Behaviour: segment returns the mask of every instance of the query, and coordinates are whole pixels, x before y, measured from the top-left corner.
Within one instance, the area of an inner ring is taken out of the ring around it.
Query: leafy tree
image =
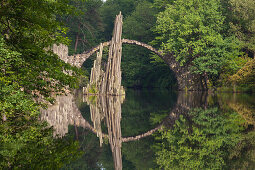
[[[190,119],[185,119],[182,115],[171,130],[162,130],[157,138],[164,143],[155,145],[157,149],[157,164],[164,169],[222,169],[227,167],[228,157],[230,155],[230,151],[242,138],[241,133],[243,129],[244,120],[236,113],[221,113],[219,109],[217,107],[213,108],[209,108],[205,110],[201,109],[195,109],[189,113]]]
[[[193,72],[202,75],[207,79],[207,77],[217,76],[224,63],[233,56],[239,55],[239,51],[236,44],[237,40],[231,37],[227,38],[223,37],[222,32],[224,32],[224,16],[222,15],[220,2],[217,0],[206,1],[192,0],[177,0],[173,1],[168,1],[168,5],[163,6],[158,0],[155,7],[166,8],[158,14],[155,31],[160,35],[156,37],[156,42],[160,41],[161,46],[164,51],[172,54],[181,65],[190,65]]]
[[[39,108],[34,99],[39,96],[51,102],[51,93],[63,92],[63,88],[70,87],[75,87],[78,82],[78,70],[63,62],[55,54],[45,49],[55,43],[67,43],[68,39],[63,37],[67,29],[56,21],[56,16],[69,13],[74,9],[68,5],[66,0],[53,1],[37,0],[39,1],[27,0],[18,1],[12,0],[5,0],[0,2],[0,73],[0,165],[0,169],[15,169],[19,168],[24,169],[32,168],[37,169],[41,168],[50,169],[60,168],[63,164],[76,157],[78,153],[78,144],[69,139],[63,141],[52,138],[52,129],[48,129],[46,124],[38,121]],[[67,75],[62,71],[73,70],[72,75],[74,76]]]
[[[254,57],[255,53],[255,1],[253,0],[248,0],[244,1],[240,0],[230,0],[226,2],[228,2],[228,6],[227,10],[228,14],[227,19],[229,20],[230,28],[230,32],[236,36],[242,43],[242,47],[246,52],[248,54],[252,57]]]
[[[229,81],[231,76],[238,72],[241,68],[243,68],[246,63],[251,60],[250,58],[246,56],[242,57],[243,56],[236,56],[231,59],[232,60],[227,60],[225,65],[223,67],[220,72],[220,75],[217,81],[217,84],[215,84],[219,87],[226,87],[231,86],[231,81]]]
[[[255,45],[254,37],[255,33],[254,28],[254,18],[255,10],[254,12],[255,5],[254,1],[250,0],[245,1],[235,0],[226,0],[222,1],[221,0],[223,15],[224,13],[225,19],[224,26],[226,31],[222,35],[229,36],[234,36],[238,39],[239,43],[237,47],[241,49],[244,53],[240,55],[233,55],[229,61],[228,59],[221,72],[221,74],[218,83],[219,86],[231,86],[229,79],[229,77],[235,74],[246,65],[247,62],[250,62],[251,58],[254,57],[254,43]],[[242,87],[237,87],[243,90],[251,88],[245,85],[242,85]],[[243,70],[243,74],[246,74]],[[245,70],[249,72],[246,68]]]
[[[143,1],[139,3],[138,3],[133,12],[129,14],[130,15],[125,18],[124,17],[123,30],[123,36],[126,38],[131,39],[135,39],[135,40],[147,43],[153,40],[155,36],[155,35],[151,29],[155,24],[156,22],[156,18],[157,10],[154,8],[152,8],[152,3],[151,3],[147,1]]]
[[[235,74],[230,77],[230,81],[234,84],[239,85],[246,85],[251,86],[251,89],[254,89],[255,75],[255,59],[251,59],[253,60],[248,61],[243,68],[242,68]]]
[[[0,23],[1,21],[0,31],[1,35],[0,42],[1,47],[7,50],[1,50],[1,67],[5,70],[2,74],[1,80],[3,80],[12,75],[12,81],[8,78],[9,84],[17,83],[22,87],[26,93],[40,94],[46,98],[49,97],[52,92],[60,92],[68,85],[71,87],[75,87],[77,83],[78,71],[74,68],[60,60],[58,56],[49,51],[44,50],[53,44],[62,42],[67,43],[68,39],[63,37],[66,31],[66,28],[56,21],[56,16],[69,13],[74,9],[67,4],[65,0],[55,1],[47,1],[41,0],[37,1],[29,0],[19,1],[7,0],[1,2],[0,11]],[[73,70],[73,76],[66,75],[62,70]],[[14,54],[10,58],[10,54]],[[13,64],[9,64],[11,60]]]
[[[70,139],[62,141],[59,139],[53,139],[53,130],[48,128],[46,123],[38,121],[39,107],[32,98],[32,95],[25,92],[22,86],[18,85],[25,83],[20,81],[21,76],[26,76],[22,70],[27,68],[23,68],[26,64],[24,60],[21,56],[22,54],[18,52],[10,50],[4,43],[3,38],[0,38],[0,94],[0,169],[11,169],[20,168],[24,169],[31,168],[37,169],[40,168],[53,169],[60,168],[64,164],[75,158],[79,155],[78,144]]]

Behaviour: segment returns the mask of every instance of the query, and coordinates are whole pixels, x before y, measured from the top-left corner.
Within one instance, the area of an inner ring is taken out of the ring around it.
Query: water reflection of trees
[[[197,106],[201,106],[201,102],[205,100],[206,96],[199,93],[196,93],[192,95],[188,95],[181,92],[178,96],[177,102],[174,108],[168,116],[160,123],[154,128],[148,131],[138,135],[134,136],[126,137],[122,137],[120,124],[121,118],[121,107],[122,99],[118,96],[86,96],[85,100],[90,106],[91,117],[93,122],[94,126],[98,132],[98,135],[100,139],[100,145],[102,142],[102,132],[100,124],[105,117],[108,130],[108,135],[110,145],[112,150],[113,158],[115,166],[115,169],[122,169],[121,146],[122,142],[127,142],[139,140],[143,138],[151,135],[155,132],[160,129],[164,126],[172,126],[177,119],[178,119],[180,115],[185,114],[193,107]]]
[[[122,137],[120,124],[121,120],[121,104],[124,100],[120,97],[116,96],[88,96],[83,99],[88,103],[90,107],[91,119],[93,126],[90,125],[89,122],[84,119],[78,108],[74,102],[74,98],[72,95],[64,96],[59,96],[56,100],[56,104],[50,107],[47,111],[43,109],[41,116],[41,120],[47,120],[50,125],[54,127],[56,136],[64,136],[68,131],[68,126],[74,124],[75,128],[80,127],[86,128],[97,134],[98,138],[99,136],[100,145],[102,145],[104,138],[108,140],[111,147],[114,163],[115,169],[122,169],[122,163],[121,150],[122,142],[127,142],[139,140],[146,137],[151,135],[163,126],[163,125],[168,126],[173,125],[175,120],[178,119],[179,115],[187,113],[188,110],[196,105],[200,105],[204,97],[201,98],[200,93],[192,96],[185,94],[179,94],[178,98],[174,108],[167,117],[153,128],[147,131],[137,135],[133,136],[126,137]],[[108,130],[108,134],[102,133],[102,122],[106,121],[105,122]],[[200,100],[194,100],[194,98],[198,98],[199,96]]]
[[[218,95],[219,100],[222,108],[226,108],[231,109],[241,115],[246,121],[246,123],[251,124],[254,126],[255,124],[255,97],[254,95],[246,94],[236,94],[236,93],[232,95],[233,94],[225,93],[227,94]]]
[[[123,101],[120,97],[114,96],[109,97],[103,96],[86,96],[85,101],[89,104],[92,124],[85,120],[74,102],[74,98],[64,99],[59,100],[57,108],[61,113],[57,116],[50,116],[46,113],[41,117],[47,120],[50,118],[53,126],[58,127],[65,127],[61,133],[65,135],[68,125],[72,125],[79,127],[87,128],[98,136],[100,146],[104,142],[109,142],[112,154],[112,159],[115,169],[122,169],[122,166],[127,166],[125,158],[122,158],[122,153],[131,158],[133,155],[127,154],[128,150],[124,149],[124,153],[121,151],[123,142],[137,141],[152,134],[158,130],[160,130],[156,138],[159,143],[154,147],[157,154],[157,163],[163,168],[172,167],[172,169],[187,168],[227,168],[231,163],[233,168],[244,168],[246,164],[248,168],[254,161],[254,133],[251,131],[254,126],[250,126],[251,122],[248,123],[241,117],[245,114],[238,114],[228,110],[232,106],[231,102],[236,106],[240,105],[237,101],[226,102],[226,99],[220,99],[219,96],[209,96],[205,93],[179,93],[176,102],[171,110],[163,117],[159,114],[153,115],[155,127],[139,134],[135,133],[135,136],[123,137],[120,126],[121,120],[121,105]],[[104,147],[100,149],[99,145],[92,152],[98,154],[94,154],[94,168],[100,167],[100,162],[104,162],[104,168],[109,160],[104,160],[97,161],[100,154],[106,154],[101,151],[106,151]],[[83,149],[89,151],[88,147]],[[248,108],[253,108],[250,104]],[[90,156],[86,155],[87,160]],[[245,103],[242,103],[246,109]],[[108,134],[105,133],[107,128]],[[67,105],[61,108],[60,106]],[[232,100],[234,98],[228,97]]]
[[[36,116],[31,116],[30,118],[22,119],[18,118],[14,120],[10,119],[2,123],[1,122],[0,139],[0,169],[60,169],[64,165],[69,163],[75,160],[80,157],[81,153],[78,149],[79,149],[79,143],[73,140],[72,136],[67,136],[62,139],[53,138],[53,128],[48,128],[46,123],[38,120]]]
[[[212,106],[208,105],[208,101],[203,103],[202,108],[184,110],[176,108],[178,113],[183,112],[178,119],[177,118],[173,124],[172,128],[168,127],[160,131],[160,133],[155,137],[158,139],[159,143],[154,146],[157,151],[157,164],[164,169],[245,169],[254,169],[255,156],[254,155],[254,146],[255,138],[253,129],[254,127],[252,115],[248,112],[246,110],[255,106],[245,104],[241,102],[234,97],[229,95],[227,99],[218,98],[221,96],[216,96],[216,103],[211,101],[209,102]],[[242,109],[240,109],[240,105],[242,105]],[[233,110],[238,112],[239,113],[233,112]]]

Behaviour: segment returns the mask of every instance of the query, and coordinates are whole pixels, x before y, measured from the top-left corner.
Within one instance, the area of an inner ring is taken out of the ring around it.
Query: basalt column
[[[91,69],[90,82],[87,86],[88,87],[83,87],[83,93],[86,94],[93,94],[95,95],[100,93],[100,91],[99,91],[101,87],[102,81],[102,77],[104,74],[103,70],[101,68],[101,63],[103,50],[103,46],[101,42],[99,52],[97,52],[97,57],[95,61],[94,62],[93,68]]]
[[[100,92],[103,94],[114,95],[124,95],[124,90],[122,86],[121,85],[121,64],[122,46],[122,42],[121,38],[122,32],[122,17],[121,13],[117,16],[116,16],[112,39],[110,45],[109,49],[109,53],[107,65],[105,74],[103,78],[102,84]]]

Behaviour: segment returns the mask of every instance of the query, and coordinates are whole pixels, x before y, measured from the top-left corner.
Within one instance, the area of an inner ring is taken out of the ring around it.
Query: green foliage
[[[255,59],[254,59],[250,60],[250,61],[246,63],[246,65],[235,74],[231,77],[230,76],[230,80],[234,83],[241,84],[253,84],[255,81]]]
[[[3,36],[4,34],[7,40],[8,38],[8,44],[16,45],[23,48],[25,50],[32,45],[38,47],[38,46],[42,48],[50,46],[53,42],[60,42],[67,39],[62,36],[66,31],[66,27],[62,27],[60,23],[56,21],[56,15],[61,15],[67,13],[71,13],[73,9],[72,7],[67,5],[66,0],[53,1],[49,1],[39,0],[38,1],[28,0],[20,1],[6,0],[1,3],[1,13],[0,15],[1,25],[0,29]]]
[[[223,67],[228,69],[227,74],[228,72],[231,76],[232,75],[238,71],[240,69],[245,66],[245,64],[251,60],[252,59],[246,56],[242,57],[233,57],[232,60],[228,60],[225,67]]]
[[[92,105],[96,105],[98,98],[98,96],[94,95],[92,95],[88,97],[89,101]],[[92,94],[93,94],[93,93],[92,92]]]
[[[72,68],[61,61],[57,56],[53,54],[38,56],[41,61],[30,59],[29,62],[23,57],[22,53],[13,51],[6,46],[2,38],[0,38],[0,56],[1,54],[0,63],[0,69],[2,70],[0,74],[0,82],[1,86],[6,85],[18,85],[22,87],[25,92],[29,93],[38,91],[37,92],[45,97],[49,97],[52,92],[57,91],[61,92],[65,86],[69,84],[71,87],[75,87],[78,79],[75,77],[69,76],[63,73],[62,69],[63,67]],[[58,79],[59,83],[55,86],[54,84]],[[50,70],[52,66],[55,70]],[[58,64],[56,60],[60,62]],[[44,60],[41,58],[44,57]]]
[[[128,160],[130,163],[125,165],[123,160],[123,169],[131,169],[148,170],[156,167],[154,160],[154,152],[147,148],[150,148],[151,143],[153,143],[154,142],[152,137],[149,137],[144,139],[132,142],[124,143],[123,144],[122,151],[124,160]],[[130,165],[132,165],[134,166],[130,168]],[[128,166],[129,164],[129,168]]]
[[[154,60],[150,59],[152,55],[150,51],[141,47],[132,46],[128,45],[124,45],[123,48],[122,66],[123,74],[123,82],[124,86],[129,87],[139,87],[137,88],[146,87],[164,87],[169,88],[174,87],[175,82],[175,78],[173,74],[169,68],[165,63],[150,63]],[[152,8],[152,3],[146,1],[138,2],[134,11],[126,18],[124,18],[123,27],[123,37],[130,39],[134,39],[143,42],[148,43],[154,39],[155,35],[151,29],[153,28],[156,22],[156,18],[155,16],[158,11]]]
[[[220,2],[217,0],[206,1],[192,0],[177,0],[168,2],[169,4],[165,8],[165,10],[159,13],[157,19],[157,24],[155,30],[159,35],[156,39],[161,45],[164,51],[171,53],[175,56],[177,61],[179,61],[181,66],[186,64],[191,65],[193,72],[203,75],[205,73],[212,76],[218,75],[221,68],[228,59],[239,54],[235,44],[237,40],[223,37],[222,33],[224,30],[224,16],[222,15]]]
[[[122,75],[123,85],[126,87],[148,88],[153,87],[170,88],[174,88],[176,83],[175,77],[173,73],[166,64],[162,63],[161,64],[157,63],[151,63],[150,54],[148,50],[141,47],[128,46],[124,46],[123,50],[122,69]]]
[[[91,94],[97,94],[98,92],[98,88],[97,90],[96,84],[91,84],[93,85],[89,86],[88,92]]]
[[[52,134],[52,130],[42,130],[46,126],[38,125],[32,125],[27,129],[22,132],[16,133],[13,135],[8,135],[8,137],[4,136],[4,140],[2,143],[2,134],[1,137],[1,149],[0,156],[2,161],[0,163],[0,167],[4,169],[8,168],[12,168],[17,169],[15,168],[27,169],[31,168],[36,169],[58,169],[69,162],[79,157],[80,153],[78,150],[79,146],[78,143],[70,139],[63,139],[65,140],[57,139],[53,139]]]
[[[47,128],[47,124],[42,122],[38,121],[39,109],[31,99],[22,91],[18,87],[10,86],[1,87],[0,94],[0,103],[1,101],[0,110],[1,116],[0,123],[0,169],[14,169],[18,168],[25,169],[29,168],[38,169],[38,168],[53,169],[59,168],[73,159],[79,156],[80,152],[78,150],[79,146],[77,142],[72,141],[71,138],[66,138],[66,140],[56,139],[53,138],[53,129]]]
[[[206,73],[210,75],[214,75],[214,76],[218,75],[222,72],[223,68],[227,68],[232,73],[236,71],[242,67],[242,66],[244,66],[239,64],[243,64],[242,59],[242,58],[238,56],[241,54],[239,45],[238,40],[233,37],[229,37],[224,40],[218,44],[216,48],[206,49],[205,51],[208,56],[202,56],[195,59],[192,63],[191,70],[195,73],[201,74]]]
[[[255,151],[255,133],[254,131],[250,131],[252,132],[247,133],[239,143],[238,145],[231,149],[231,153],[229,157],[232,160],[228,163],[230,164],[230,168],[228,169],[254,169],[255,161],[254,153]]]
[[[229,0],[228,3],[229,8],[226,8],[228,13],[228,17],[230,28],[230,32],[236,36],[242,43],[241,47],[245,49],[245,50],[249,55],[249,51],[251,53],[251,57],[254,57],[255,49],[255,1],[253,0],[245,0],[247,1],[239,0]]]
[[[245,66],[245,64],[251,60],[249,57],[245,56],[243,57],[232,57],[232,59],[227,61],[225,66],[223,67],[221,71],[221,75],[220,75],[224,82],[229,82],[229,80],[226,80],[230,78],[228,77],[234,74],[243,67]]]
[[[141,1],[143,2],[138,3],[135,9],[128,17],[124,18],[123,29],[123,34],[124,38],[133,39],[137,40],[138,41],[145,42],[147,43],[153,40],[155,36],[151,29],[155,25],[156,21],[156,17],[155,16],[157,12],[158,11],[153,8],[152,7],[152,3],[145,1]]]
[[[33,101],[34,100],[29,99],[27,95],[18,88],[20,87],[10,86],[3,86],[5,87],[1,87],[0,96],[1,103],[0,108],[1,117],[5,116],[7,120],[8,119],[12,120],[10,126],[15,125],[21,126],[25,126],[25,122],[27,120],[35,118],[38,116],[39,112],[38,108]],[[19,121],[24,119],[24,123],[19,122],[23,124],[16,124],[15,120]]]
[[[27,168],[37,169],[41,168],[48,169],[57,169],[79,155],[78,144],[70,139],[62,141],[59,139],[53,139],[53,130],[48,128],[46,124],[38,121],[39,111],[39,105],[35,103],[37,97],[41,97],[52,102],[52,94],[58,92],[63,92],[68,87],[76,87],[80,73],[78,69],[74,68],[60,60],[57,55],[46,49],[55,43],[67,43],[68,39],[63,36],[67,29],[58,22],[56,20],[57,15],[69,14],[73,11],[72,7],[68,5],[66,0],[53,1],[37,0],[39,1],[27,0],[18,1],[10,0],[1,1],[0,8],[0,91],[0,169],[29,169]],[[66,74],[62,71],[68,71],[72,69],[72,76]]]
[[[105,27],[104,31],[101,36],[107,41],[111,39],[114,23],[115,18],[119,13],[121,11],[124,17],[124,18],[132,13],[132,11],[134,11],[136,3],[137,3],[141,0],[107,0],[107,1],[103,3],[102,7],[100,9],[100,13],[102,17],[103,22]]]
[[[77,11],[75,15],[71,15],[61,16],[61,19],[64,23],[69,29],[67,35],[72,41],[69,47],[69,55],[71,55],[75,53],[82,53],[86,50],[99,44],[101,39],[99,37],[100,31],[101,33],[104,29],[101,17],[99,13],[99,9],[102,5],[102,1],[100,0],[88,0],[84,1],[70,0],[69,4],[75,7],[76,11]]]
[[[56,16],[66,13],[70,13],[73,9],[71,6],[67,5],[65,0],[55,1],[45,1],[41,0],[37,1],[28,0],[22,1],[15,1],[9,0],[3,2],[0,7],[1,12],[0,15],[0,20],[1,24],[0,29],[1,35],[0,39],[1,69],[3,69],[0,80],[7,84],[17,83],[24,88],[24,91],[28,93],[38,93],[46,98],[49,97],[52,92],[61,92],[65,86],[76,87],[78,82],[79,70],[74,68],[60,60],[57,55],[45,50],[47,48],[53,44],[62,42],[67,43],[68,42],[67,38],[63,37],[66,31],[66,27],[62,27],[60,23],[56,21]],[[73,76],[66,75],[62,70],[73,70],[72,74]]]
[[[226,168],[226,161],[228,157],[229,153],[229,149],[235,146],[241,139],[241,132],[244,128],[241,126],[244,124],[244,120],[237,114],[233,113],[228,113],[222,114],[218,108],[209,108],[205,110],[201,109],[195,109],[189,113],[190,118],[184,118],[182,115],[179,120],[177,120],[173,128],[169,130],[165,131],[161,131],[159,137],[163,143],[156,145],[157,151],[157,162],[160,168],[167,169],[219,169]]]
[[[21,76],[19,72],[14,73],[16,69],[22,69],[23,66],[25,62],[21,57],[20,59],[21,54],[15,51],[13,51],[7,48],[2,37],[0,37],[0,71],[1,69],[0,76],[0,81],[1,85],[6,84],[6,85],[11,84],[16,81]]]

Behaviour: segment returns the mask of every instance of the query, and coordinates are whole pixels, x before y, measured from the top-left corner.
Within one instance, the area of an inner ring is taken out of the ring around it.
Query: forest
[[[63,162],[67,162],[80,156],[79,144],[70,137],[66,137],[64,142],[52,137],[53,129],[47,128],[47,123],[38,121],[38,117],[42,108],[47,108],[48,103],[54,103],[56,95],[65,94],[87,84],[95,56],[90,57],[81,68],[74,67],[61,60],[48,48],[55,44],[64,44],[69,46],[69,55],[82,53],[101,43],[111,40],[115,17],[121,10],[123,17],[123,38],[132,39],[149,44],[163,53],[175,58],[180,67],[187,67],[190,72],[198,77],[204,91],[217,92],[234,92],[255,93],[255,0],[249,0],[116,0],[5,0],[1,0],[0,5],[0,141],[0,169],[4,168],[11,169],[19,167],[26,169],[32,164],[46,169],[59,168],[63,166]],[[177,75],[169,68],[169,63],[164,62],[161,58],[144,48],[131,45],[124,44],[122,56],[122,83],[125,88],[142,89],[165,88],[174,90],[178,89]],[[107,61],[105,54],[103,61]],[[103,52],[107,54],[107,49]],[[210,112],[218,112],[214,110]]]

